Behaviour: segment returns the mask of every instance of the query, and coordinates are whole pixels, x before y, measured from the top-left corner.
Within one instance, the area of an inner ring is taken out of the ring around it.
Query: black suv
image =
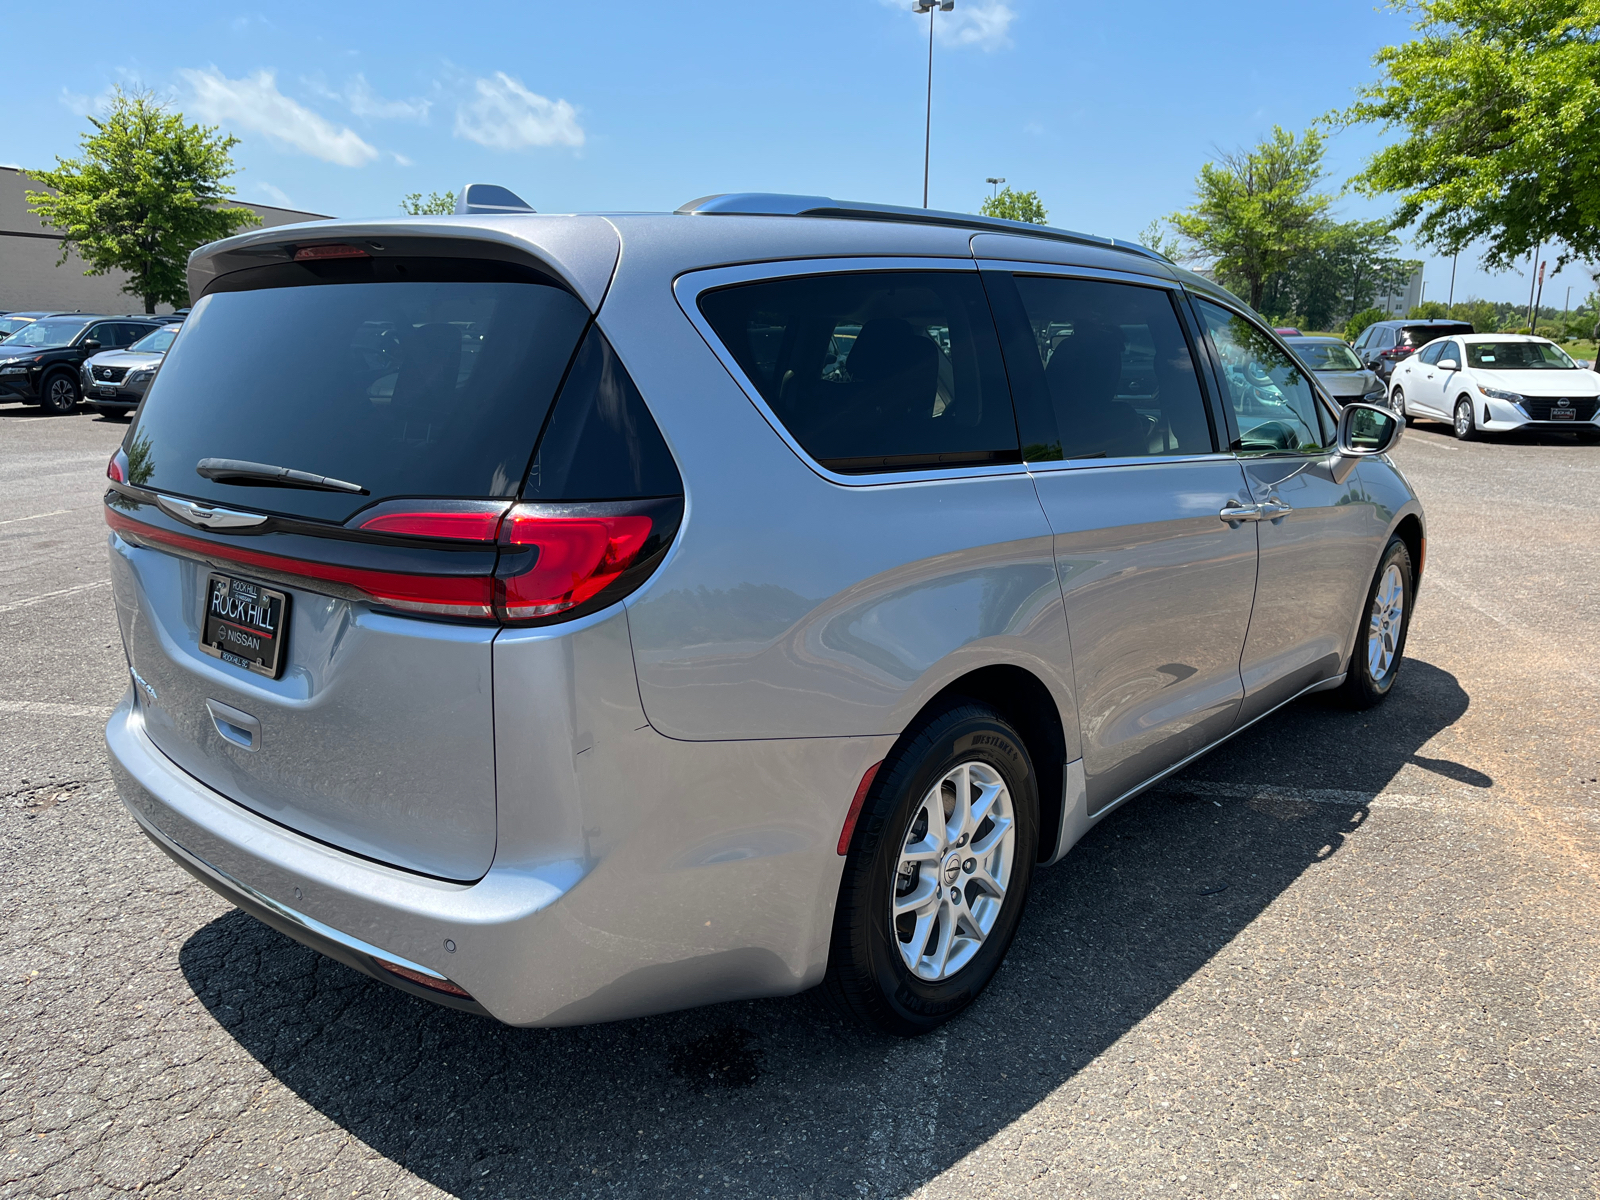
[[[74,314],[39,318],[0,342],[0,402],[13,401],[39,405],[50,414],[63,414],[72,411],[81,398],[79,376],[81,363],[90,355],[105,349],[126,347],[170,321],[162,317],[104,316]]]
[[[1436,338],[1474,333],[1472,324],[1446,319],[1425,319],[1403,320],[1397,319],[1376,322],[1366,328],[1352,345],[1364,365],[1387,384],[1396,364]]]

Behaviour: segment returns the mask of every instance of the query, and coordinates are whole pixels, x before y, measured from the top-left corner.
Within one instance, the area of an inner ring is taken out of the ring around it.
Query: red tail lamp
[[[502,545],[537,548],[536,558],[528,569],[516,574],[503,574],[497,581],[496,606],[503,620],[527,620],[555,614],[589,601],[619,577],[634,562],[649,538],[653,522],[647,515],[553,516],[523,508],[513,509],[501,527]]]

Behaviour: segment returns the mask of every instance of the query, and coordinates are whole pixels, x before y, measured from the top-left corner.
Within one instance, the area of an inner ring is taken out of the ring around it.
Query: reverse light
[[[535,505],[521,505],[511,511],[500,528],[501,546],[533,552],[529,565],[518,571],[527,554],[503,555],[496,590],[496,612],[503,620],[520,621],[555,615],[591,600],[620,577],[636,560],[649,539],[654,523],[652,516],[632,513],[568,515]]]

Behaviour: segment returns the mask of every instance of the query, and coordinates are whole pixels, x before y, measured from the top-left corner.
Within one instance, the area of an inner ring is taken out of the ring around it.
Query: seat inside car
[[[1067,458],[1136,457],[1149,453],[1150,422],[1116,397],[1122,374],[1123,333],[1115,326],[1083,323],[1054,350],[1044,373],[1060,421],[1063,450]]]

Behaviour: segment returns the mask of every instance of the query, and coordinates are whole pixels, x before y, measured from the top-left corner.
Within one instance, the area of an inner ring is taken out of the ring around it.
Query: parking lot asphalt
[[[809,996],[734,1004],[599,1027],[519,1031],[413,1000],[294,944],[193,882],[145,840],[114,798],[100,730],[128,681],[111,608],[99,497],[104,462],[126,427],[85,414],[55,419],[0,406],[0,1196],[527,1197],[633,1196],[1564,1197],[1600,1195],[1600,742],[1600,448],[1555,438],[1459,445],[1441,425],[1413,428],[1396,452],[1430,514],[1428,561],[1406,666],[1387,705],[1355,715],[1313,698],[1282,712],[1101,823],[1060,866],[1042,872],[1008,963],[974,1009],[927,1039],[900,1042],[847,1027]]]

